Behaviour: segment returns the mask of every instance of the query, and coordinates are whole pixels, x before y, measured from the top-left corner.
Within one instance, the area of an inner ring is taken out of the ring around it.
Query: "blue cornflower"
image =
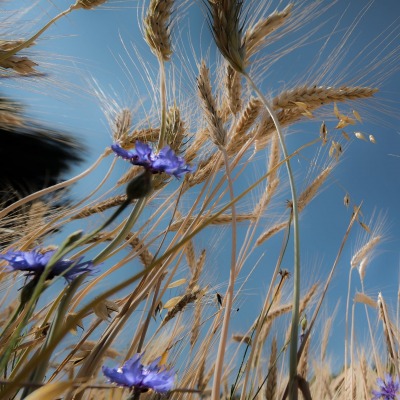
[[[133,358],[129,359],[121,368],[113,368],[113,369],[103,366],[102,370],[104,374],[111,382],[121,386],[140,391],[145,392],[151,389],[159,393],[166,393],[172,389],[174,381],[174,372],[158,365],[160,358],[159,358],[152,362],[148,367],[141,364],[142,354],[136,354]]]
[[[195,167],[189,166],[182,157],[177,156],[171,148],[167,146],[162,149],[156,154],[148,144],[137,141],[136,140],[135,149],[131,150],[124,150],[119,144],[114,143],[111,147],[115,154],[129,161],[131,164],[141,166],[153,173],[159,173],[164,172],[170,175],[174,175],[178,179],[182,177],[184,174],[195,171]]]
[[[6,269],[9,271],[18,271],[16,270],[27,272],[27,276],[32,276],[37,279],[43,272],[46,266],[55,252],[54,250],[42,253],[36,249],[30,252],[18,251],[10,251],[4,255],[0,255],[0,259],[4,260],[8,262]],[[63,259],[57,261],[52,267],[46,279],[49,280],[62,274],[65,279],[70,282],[78,276],[83,273],[92,271],[93,267],[94,267],[92,261],[80,262],[83,257],[81,257],[75,260]]]
[[[400,395],[398,393],[400,389],[400,384],[398,376],[394,381],[390,374],[385,374],[385,381],[380,378],[377,379],[377,384],[380,390],[373,390],[372,393],[374,396],[372,400],[393,400],[400,399]]]

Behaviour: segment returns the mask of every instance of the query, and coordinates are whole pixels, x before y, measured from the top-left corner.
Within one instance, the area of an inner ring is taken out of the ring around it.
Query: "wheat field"
[[[0,128],[17,136],[40,123],[54,124],[40,140],[51,136],[64,151],[61,170],[70,171],[55,183],[46,176],[22,186],[9,178],[13,171],[5,162],[15,157],[27,172],[40,158],[22,142],[18,152],[3,150],[2,193],[0,211],[0,399],[132,399],[252,399],[359,400],[400,398],[398,271],[385,260],[398,261],[398,177],[398,130],[398,95],[396,83],[400,54],[398,24],[378,15],[379,2],[280,1],[266,0],[143,0],[0,1],[0,71],[1,75]],[[363,38],[375,17],[378,28],[372,39]],[[25,105],[36,102],[38,113],[34,118]],[[383,257],[388,245],[391,258]],[[390,186],[387,193],[378,184]]]

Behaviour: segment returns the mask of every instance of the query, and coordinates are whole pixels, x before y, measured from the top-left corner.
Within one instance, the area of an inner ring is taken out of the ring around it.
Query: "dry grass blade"
[[[252,28],[247,30],[245,34],[243,39],[245,50],[246,61],[254,54],[262,48],[262,46],[266,44],[266,40],[267,36],[284,24],[287,19],[290,15],[294,4],[289,4],[284,10],[280,12],[276,11],[270,15],[265,19],[261,20],[255,24]]]
[[[162,60],[164,61],[168,61],[172,54],[172,50],[170,40],[170,19],[174,2],[173,0],[151,0],[147,14],[144,20],[145,35],[145,39],[154,54]]]

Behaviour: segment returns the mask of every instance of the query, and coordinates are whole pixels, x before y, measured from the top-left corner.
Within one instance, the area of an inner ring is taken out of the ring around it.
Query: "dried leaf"
[[[163,308],[168,309],[172,308],[184,297],[182,296],[177,296],[168,300],[165,304]]]
[[[186,283],[186,279],[184,278],[182,279],[180,279],[175,281],[168,285],[168,289],[170,289],[180,286],[185,283]]]
[[[358,121],[361,123],[362,123],[362,119],[359,113],[355,110],[353,110],[353,114],[357,120]]]
[[[79,320],[76,324],[69,332],[75,335],[77,334],[77,327],[78,327],[83,330],[84,329],[83,326],[82,320]],[[76,313],[70,313],[66,318],[66,323],[67,323],[73,318],[75,318]]]
[[[118,312],[119,310],[118,306],[115,303],[108,300],[103,300],[105,301],[98,302],[93,308],[94,313],[100,318],[104,320],[108,320],[111,316],[111,312]]]

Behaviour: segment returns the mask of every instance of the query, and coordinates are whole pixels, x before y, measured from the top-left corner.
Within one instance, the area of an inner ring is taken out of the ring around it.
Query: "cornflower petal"
[[[150,389],[159,393],[166,393],[172,389],[174,381],[174,372],[171,370],[167,370],[158,365],[160,359],[154,360],[148,367],[141,364],[142,354],[137,354],[125,363],[122,368],[117,368],[111,369],[104,366],[102,368],[104,374],[111,382],[116,384],[145,392]]]
[[[116,143],[111,146],[111,147],[115,154],[127,160],[130,160],[136,156],[136,153],[124,149]]]
[[[168,145],[159,151],[159,153],[155,153],[150,146],[137,140],[136,142],[135,149],[131,151],[124,150],[117,144],[113,144],[111,147],[114,152],[119,156],[130,161],[134,165],[142,166],[147,170],[153,173],[160,173],[164,172],[177,178],[181,178],[184,174],[195,171],[195,167],[192,167],[186,164],[185,160],[181,157],[177,156],[173,150]]]
[[[3,255],[0,255],[0,259],[4,260],[8,262],[6,269],[11,272],[16,271],[20,271],[27,272],[27,276],[34,276],[38,278],[42,274],[55,251],[49,251],[45,253],[41,253],[36,249],[29,252],[17,251],[10,251]],[[76,260],[63,259],[59,260],[52,266],[46,279],[50,280],[57,276],[63,275],[63,276],[69,283],[79,275],[86,272],[92,272],[94,266],[91,261],[81,262],[83,257]]]
[[[381,379],[382,378],[377,378],[377,384],[380,390],[373,390],[372,393],[374,396],[372,400],[380,400],[378,399],[387,400],[395,400],[400,398],[399,389],[400,391],[400,384],[398,376],[394,381],[391,375],[385,374],[385,380]]]

